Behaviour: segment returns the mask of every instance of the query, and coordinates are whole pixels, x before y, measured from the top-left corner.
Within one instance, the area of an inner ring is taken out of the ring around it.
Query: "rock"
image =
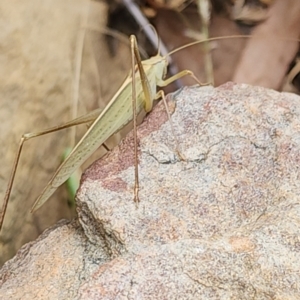
[[[176,146],[162,101],[138,129],[139,147],[140,204],[136,205],[133,201],[134,170],[133,165],[133,138],[131,133],[110,153],[93,164],[84,174],[81,187],[77,195],[78,219],[70,223],[63,222],[48,230],[35,241],[23,247],[14,258],[6,263],[0,273],[0,299],[11,299],[208,299],[298,299],[300,291],[300,234],[299,178],[300,140],[300,118],[299,97],[258,87],[228,83],[218,88],[207,87],[183,89],[169,97],[168,105],[172,113],[172,121],[183,160],[175,153]]]

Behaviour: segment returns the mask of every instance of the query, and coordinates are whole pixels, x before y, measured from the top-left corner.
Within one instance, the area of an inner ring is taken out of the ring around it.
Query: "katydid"
[[[166,57],[162,57],[157,55],[147,60],[141,61],[135,37],[131,36],[130,38],[133,68],[117,92],[108,104],[103,111],[97,110],[78,118],[63,125],[51,128],[47,130],[34,133],[27,133],[22,136],[12,169],[6,192],[0,217],[0,230],[1,230],[16,171],[24,142],[32,138],[73,126],[85,123],[92,123],[88,130],[72,151],[59,167],[41,194],[35,202],[32,208],[32,212],[36,210],[44,204],[60,185],[64,183],[79,166],[101,145],[112,135],[123,127],[133,119],[143,109],[147,112],[151,111],[154,101],[162,96],[162,92],[156,93],[156,86],[165,86],[183,76],[190,75],[198,82],[197,78],[189,71],[183,71],[166,80],[163,80],[166,72],[168,62]],[[138,181],[136,178],[135,189],[135,201],[138,201]],[[133,114],[132,103],[136,104],[135,112]],[[134,92],[132,97],[132,89]],[[137,124],[134,124],[135,129]]]
[[[204,42],[223,39],[227,39],[229,37],[218,37],[190,43],[174,50],[164,57],[157,55],[147,60],[141,61],[135,37],[130,36],[132,63],[132,70],[127,77],[117,92],[108,104],[104,110],[97,110],[60,126],[54,127],[44,131],[24,134],[21,138],[11,173],[6,192],[0,217],[0,231],[2,226],[16,171],[22,148],[25,141],[32,138],[73,126],[85,123],[92,123],[88,130],[69,155],[59,167],[41,194],[35,202],[32,208],[32,212],[36,210],[44,204],[60,185],[64,183],[77,168],[101,145],[112,135],[119,130],[133,119],[135,132],[136,132],[135,116],[143,109],[147,112],[151,111],[153,102],[163,96],[163,91],[156,92],[156,86],[163,87],[184,76],[188,75],[193,77],[197,83],[201,84],[191,71],[185,70],[165,80],[163,79],[165,75],[168,63],[168,56],[184,48]],[[137,159],[136,157],[135,172],[135,177],[134,200],[138,202],[138,184]],[[237,35],[229,38],[249,38],[249,36]]]

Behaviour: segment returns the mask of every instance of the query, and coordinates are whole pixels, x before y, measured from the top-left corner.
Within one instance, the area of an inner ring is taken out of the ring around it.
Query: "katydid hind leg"
[[[24,142],[25,142],[25,139],[22,135],[19,145],[13,164],[9,180],[5,194],[0,215],[0,233],[2,228],[8,204],[15,176],[18,164],[22,150]]]
[[[135,66],[134,61],[137,64],[140,76],[142,87],[143,90],[145,103],[144,104],[145,111],[148,112],[152,110],[153,104],[153,96],[151,95],[151,91],[148,79],[143,67],[137,44],[136,39],[134,35],[131,35],[130,39],[131,43],[132,59],[132,65]],[[131,73],[134,74],[134,72]]]
[[[139,188],[138,159],[138,149],[137,126],[137,116],[136,101],[137,103],[136,91],[135,64],[137,64],[144,96],[144,102],[145,100],[144,107],[146,112],[151,111],[153,106],[153,99],[152,97],[149,83],[143,67],[136,40],[135,36],[131,34],[130,38],[131,48],[132,72],[132,98],[133,120],[134,142],[134,154],[135,174],[134,197],[134,202],[139,203]]]
[[[90,122],[95,119],[95,113],[93,112],[85,116],[81,117],[61,125],[50,128],[43,131],[28,133],[24,134],[21,138],[19,144],[15,157],[10,175],[1,210],[0,215],[0,233],[2,228],[8,204],[12,189],[18,165],[21,155],[23,146],[25,142],[33,138],[48,134],[54,132],[58,131],[74,126]]]
[[[135,74],[135,55],[136,41],[134,36],[130,36],[131,48],[131,57],[132,67],[131,65],[132,71],[132,101],[133,121],[134,143],[134,165],[135,171],[134,176],[135,174],[134,195],[134,202],[137,203],[139,202],[139,198],[138,194],[139,190],[139,184],[138,163],[138,149],[137,142],[138,144],[137,137],[137,122],[136,101],[136,95]]]
[[[139,202],[138,194],[139,190],[138,162],[138,151],[137,147],[138,143],[137,138],[137,128],[136,119],[137,115],[136,110],[136,90],[135,86],[136,82],[135,77],[135,63],[137,64],[139,72],[144,95],[145,103],[144,105],[146,113],[152,110],[153,102],[153,96],[151,95],[151,91],[149,83],[142,64],[135,36],[132,35],[130,38],[131,46],[132,72],[132,98],[133,116],[134,144],[135,176],[134,199],[135,202]],[[159,86],[165,86],[173,82],[182,77],[187,76],[191,76],[199,85],[203,85],[192,72],[188,70],[185,70],[180,72],[165,80],[156,78],[157,82],[155,83]],[[159,91],[154,98],[156,99],[161,97],[163,99],[171,126],[171,129],[175,140],[176,146],[176,151],[181,160],[185,160],[179,149],[179,144],[175,134],[173,125],[170,116],[163,91]]]

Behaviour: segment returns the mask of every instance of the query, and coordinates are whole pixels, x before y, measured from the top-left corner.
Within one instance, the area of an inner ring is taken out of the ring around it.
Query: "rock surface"
[[[79,219],[72,222],[61,222],[41,235],[38,240],[24,246],[13,259],[6,263],[0,272],[0,299],[232,299],[299,299],[300,289],[300,207],[299,202],[300,118],[299,97],[262,88],[229,83],[216,89],[209,87],[184,89],[169,97],[169,108],[173,112],[172,119],[181,155],[186,159],[181,161],[175,151],[176,145],[162,102],[157,106],[139,128],[139,148],[140,202],[137,206],[133,201],[133,139],[131,134],[116,148],[104,158],[94,163],[85,173],[77,198]]]

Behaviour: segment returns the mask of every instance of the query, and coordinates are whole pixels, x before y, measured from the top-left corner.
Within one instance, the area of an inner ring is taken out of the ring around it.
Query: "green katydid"
[[[138,113],[143,109],[147,112],[151,111],[154,100],[162,96],[162,92],[156,93],[156,85],[164,86],[185,75],[191,75],[198,81],[191,71],[183,71],[177,74],[165,81],[162,79],[165,74],[168,62],[166,57],[162,57],[158,55],[142,62],[141,61],[135,37],[130,36],[133,65],[133,69],[127,77],[117,92],[103,111],[96,110],[84,116],[78,118],[63,125],[51,128],[47,130],[33,133],[24,134],[21,139],[19,145],[8,184],[0,217],[0,230],[2,226],[16,171],[24,142],[32,138],[73,126],[85,123],[93,123],[88,130],[69,155],[59,167],[50,181],[32,207],[32,212],[36,210],[44,204],[60,185],[64,183],[77,168],[101,145],[112,135],[119,130],[133,119],[134,114]],[[137,202],[138,181],[136,178],[135,191],[135,199]],[[132,102],[136,105],[136,113],[132,112]],[[136,100],[132,101],[132,89],[136,95]],[[135,68],[135,61],[137,65]]]
[[[8,184],[0,217],[0,231],[2,226],[16,171],[22,148],[25,141],[32,138],[73,126],[85,123],[92,123],[88,130],[63,163],[59,167],[42,193],[35,202],[31,211],[33,212],[43,205],[59,186],[64,183],[77,168],[101,145],[112,135],[119,130],[133,119],[135,133],[136,131],[136,114],[143,109],[147,112],[151,111],[154,100],[164,97],[163,91],[156,92],[156,86],[163,87],[184,76],[188,75],[193,77],[196,82],[200,83],[191,71],[185,70],[165,80],[163,79],[165,75],[168,63],[168,56],[184,48],[204,42],[223,39],[228,39],[228,37],[218,37],[190,43],[174,50],[164,57],[157,55],[147,60],[141,61],[135,37],[131,35],[130,40],[131,44],[132,70],[114,96],[104,110],[96,110],[84,116],[78,118],[63,125],[51,128],[47,130],[34,133],[28,133],[23,135],[20,141],[19,145]],[[135,168],[135,177],[134,200],[138,202],[138,184],[137,155],[135,155],[136,159]],[[245,38],[250,36],[237,35],[229,38]],[[134,146],[137,147],[136,141]],[[137,153],[137,148],[134,152]]]

